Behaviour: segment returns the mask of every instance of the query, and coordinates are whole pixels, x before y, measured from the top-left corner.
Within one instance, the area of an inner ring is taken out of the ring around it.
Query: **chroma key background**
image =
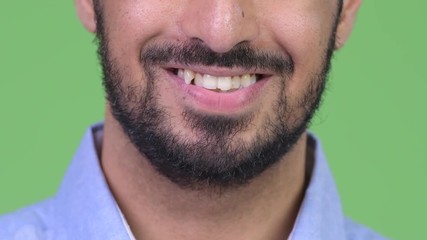
[[[323,106],[312,123],[311,129],[322,141],[342,198],[345,212],[355,220],[361,222],[394,239],[427,239],[426,225],[427,207],[427,56],[427,1],[419,0],[400,1],[378,0],[365,0],[352,37],[346,46],[336,54]],[[0,1],[0,215],[46,198],[54,194],[86,128],[91,124],[103,120],[104,98],[93,36],[85,31],[77,19],[72,1],[45,0],[41,1]]]

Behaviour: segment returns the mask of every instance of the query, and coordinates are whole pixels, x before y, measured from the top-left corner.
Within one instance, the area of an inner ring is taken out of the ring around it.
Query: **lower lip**
[[[255,100],[259,98],[262,89],[268,81],[267,77],[256,82],[256,83],[244,88],[230,92],[216,92],[191,84],[186,84],[183,80],[173,73],[167,70],[172,79],[182,91],[184,93],[185,101],[189,103],[191,106],[207,112],[226,113],[236,113],[241,112],[250,107]]]

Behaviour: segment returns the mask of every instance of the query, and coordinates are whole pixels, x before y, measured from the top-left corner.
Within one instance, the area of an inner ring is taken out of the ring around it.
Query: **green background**
[[[427,111],[427,25],[427,2],[422,0],[395,1],[383,0],[367,0],[362,7],[353,35],[346,47],[335,55],[333,69],[323,105],[313,122],[311,129],[321,138],[338,186],[346,214],[393,239],[427,239],[426,225],[427,207],[427,159],[425,155]],[[86,128],[91,124],[103,119],[104,99],[93,36],[85,31],[76,18],[72,1],[45,0],[41,1],[1,1],[0,6],[0,214],[34,203],[54,194]]]

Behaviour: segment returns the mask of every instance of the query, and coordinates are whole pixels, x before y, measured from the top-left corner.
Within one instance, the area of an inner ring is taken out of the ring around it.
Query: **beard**
[[[97,35],[99,42],[98,52],[103,69],[103,82],[112,114],[121,126],[124,132],[143,157],[143,161],[148,161],[158,172],[180,187],[194,189],[211,188],[227,188],[243,186],[280,161],[292,148],[304,132],[318,107],[324,90],[335,42],[336,23],[330,37],[328,48],[324,50],[324,57],[318,71],[309,78],[309,83],[297,104],[291,104],[285,93],[288,80],[294,75],[294,61],[288,56],[273,52],[267,52],[256,49],[245,43],[237,45],[227,53],[215,53],[201,42],[194,40],[179,44],[165,43],[147,46],[142,49],[140,61],[145,78],[138,82],[145,83],[145,86],[131,84],[130,76],[126,75],[115,58],[111,56],[108,37],[103,24],[102,9],[98,2],[94,0],[97,17]],[[253,121],[258,112],[254,111],[236,116],[229,116],[217,114],[204,114],[189,108],[183,108],[181,114],[185,127],[197,133],[197,140],[174,129],[174,120],[167,108],[160,104],[158,97],[161,90],[158,86],[159,77],[156,69],[162,64],[171,62],[193,65],[199,65],[221,67],[238,67],[246,69],[259,69],[273,71],[280,77],[278,95],[271,107],[272,111],[255,130],[252,139],[244,139],[241,133],[253,128]]]

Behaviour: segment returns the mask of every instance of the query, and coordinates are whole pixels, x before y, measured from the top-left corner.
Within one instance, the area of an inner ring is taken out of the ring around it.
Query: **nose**
[[[188,4],[184,8],[183,14],[181,20],[181,28],[188,38],[200,40],[206,44],[211,50],[219,53],[223,53],[230,50],[239,43],[253,41],[258,34],[259,29],[256,21],[255,10],[251,0],[187,0]]]

